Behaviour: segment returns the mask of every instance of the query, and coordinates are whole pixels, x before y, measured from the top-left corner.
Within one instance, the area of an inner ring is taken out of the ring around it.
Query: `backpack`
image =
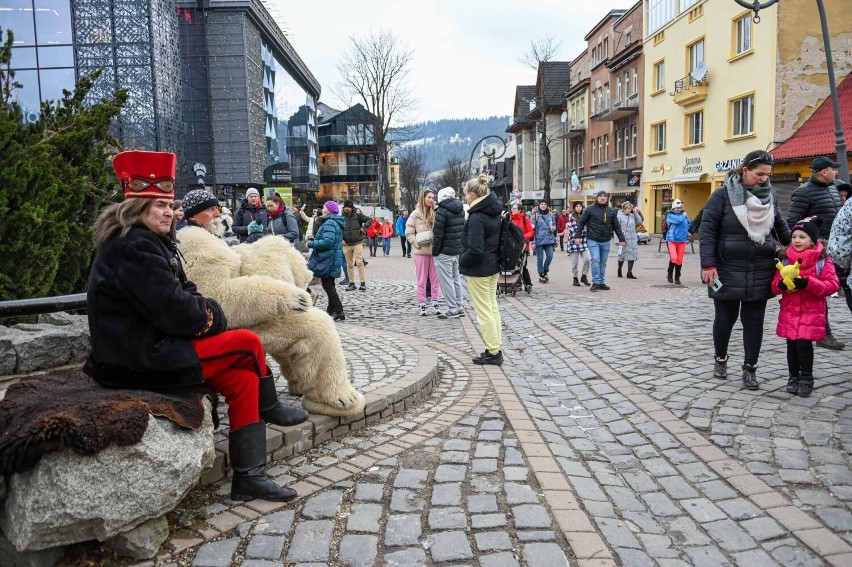
[[[520,227],[513,223],[508,215],[504,215],[501,220],[498,250],[498,262],[501,271],[511,271],[518,267],[526,245],[526,240]]]
[[[817,261],[816,266],[816,274],[818,278],[820,276],[822,271],[825,264],[825,258],[820,257]],[[788,260],[786,257],[782,262],[783,265],[786,266],[788,265]]]

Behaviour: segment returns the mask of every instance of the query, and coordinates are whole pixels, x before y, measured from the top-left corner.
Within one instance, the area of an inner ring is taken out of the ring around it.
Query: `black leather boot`
[[[618,268],[617,277],[622,279],[623,275],[622,271],[623,267],[624,261],[620,260],[618,262]]]
[[[261,422],[256,422],[229,433],[229,458],[233,472],[231,491],[231,499],[237,501],[247,501],[257,499],[272,501],[285,502],[294,499],[297,495],[295,490],[280,486],[268,478],[265,471],[266,463],[266,426]]]
[[[627,261],[628,268],[626,276],[627,279],[637,279],[635,275],[634,275],[632,271],[633,269],[634,261]]]
[[[800,378],[797,373],[797,375],[793,375],[791,374],[788,378],[786,389],[787,392],[793,394],[797,394],[799,390],[799,384]]]
[[[267,423],[270,423],[282,426],[290,426],[302,423],[308,419],[309,415],[307,412],[300,408],[283,404],[279,402],[275,388],[274,380],[271,374],[259,378],[259,401],[260,419]]]
[[[727,368],[728,357],[727,356],[723,358],[715,357],[714,360],[714,371],[713,376],[717,379],[726,380],[728,375]]]
[[[809,397],[813,391],[814,379],[812,374],[802,372],[799,378],[797,395],[801,397]]]
[[[586,286],[590,286],[591,284],[588,280],[587,276],[586,275],[582,275],[580,280],[582,284]]]
[[[756,378],[756,366],[751,365],[747,364],[743,364],[742,369],[743,373],[742,374],[743,387],[750,390],[755,390],[759,389],[759,385]]]
[[[574,277],[573,280],[573,286],[578,287],[582,286],[581,285],[580,282],[578,278]]]
[[[667,275],[667,279],[668,283],[673,283],[673,277],[674,263],[670,261],[668,266]]]
[[[681,275],[682,265],[675,265],[674,270],[675,273],[674,278],[674,283],[677,285],[681,285],[680,277]]]

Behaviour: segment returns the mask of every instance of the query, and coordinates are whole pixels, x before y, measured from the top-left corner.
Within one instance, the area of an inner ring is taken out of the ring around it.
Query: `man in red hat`
[[[118,154],[112,162],[125,194],[125,201],[107,207],[99,216],[94,226],[96,250],[88,285],[88,313],[92,350],[83,370],[104,386],[163,390],[205,385],[226,397],[230,424],[229,457],[233,471],[231,499],[243,501],[258,498],[284,502],[296,498],[296,491],[278,485],[266,477],[266,435],[264,422],[292,426],[309,418],[304,410],[279,404],[273,385],[271,392],[260,385],[259,377],[270,374],[261,343],[256,334],[246,330],[227,331],[227,320],[220,306],[213,300],[202,296],[184,273],[174,242],[168,237],[172,227],[176,155],[170,153],[133,151]]]

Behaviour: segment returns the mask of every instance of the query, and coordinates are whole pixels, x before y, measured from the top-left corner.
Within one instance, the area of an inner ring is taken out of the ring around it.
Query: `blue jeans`
[[[541,245],[536,245],[537,269],[539,276],[547,274],[553,257],[554,244],[543,244]]]
[[[608,256],[611,244],[609,241],[605,242],[600,242],[588,239],[588,247],[591,257],[591,262],[592,284],[605,284],[605,275]]]
[[[387,237],[389,238],[383,238],[382,247],[383,245],[383,251],[385,255],[389,255],[390,254],[391,244],[391,238]]]

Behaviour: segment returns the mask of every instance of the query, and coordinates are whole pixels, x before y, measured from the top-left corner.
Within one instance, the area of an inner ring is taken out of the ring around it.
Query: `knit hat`
[[[353,209],[355,208],[354,205],[353,201],[349,200],[345,200],[343,204],[343,208],[344,208],[348,207]]]
[[[608,192],[604,190],[597,191],[596,198],[602,196],[608,196]]]
[[[257,197],[261,197],[259,192],[256,188],[252,187],[251,187],[247,189],[245,196],[246,200],[252,194],[259,196]]]
[[[324,207],[328,210],[330,214],[339,214],[340,210],[339,205],[335,201],[329,200],[324,203]]]
[[[447,199],[452,199],[456,197],[455,190],[451,187],[446,187],[440,190],[439,190],[437,195],[438,199],[438,203],[439,203]]]
[[[126,198],[140,198],[174,200],[176,157],[175,153],[163,152],[139,151],[134,150],[118,153],[113,160],[113,166],[121,184]]]
[[[798,230],[806,233],[815,244],[819,237],[819,229],[822,224],[822,219],[816,216],[810,216],[802,219],[795,223],[792,229],[792,232]]]
[[[185,217],[188,219],[201,212],[213,206],[219,206],[219,202],[214,195],[204,189],[198,189],[187,192],[183,200],[183,205],[185,213]]]
[[[679,199],[675,199],[675,200],[672,204],[672,210],[678,209],[678,208],[682,209],[683,207],[683,202]]]

